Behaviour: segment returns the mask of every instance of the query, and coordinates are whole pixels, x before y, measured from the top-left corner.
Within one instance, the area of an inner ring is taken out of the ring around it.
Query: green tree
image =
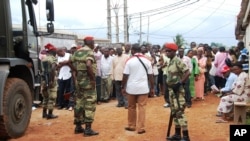
[[[186,40],[184,38],[181,34],[177,34],[173,39],[173,40],[179,48],[184,48],[187,44]]]

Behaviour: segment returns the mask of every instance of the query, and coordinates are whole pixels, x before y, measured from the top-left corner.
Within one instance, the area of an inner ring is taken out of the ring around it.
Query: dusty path
[[[168,108],[163,108],[164,101],[163,96],[160,97],[150,98],[147,106],[146,129],[146,133],[140,135],[135,132],[124,131],[127,121],[127,110],[123,108],[117,108],[116,105],[117,104],[116,100],[113,100],[108,103],[104,103],[97,106],[95,121],[93,124],[93,129],[101,133],[97,136],[89,137],[85,137],[81,134],[74,134],[73,116],[73,112],[65,110],[55,110],[55,114],[59,115],[59,119],[50,120],[42,119],[41,116],[42,109],[40,108],[33,111],[31,120],[27,131],[25,135],[18,139],[12,139],[11,141],[71,141],[78,141],[82,140],[87,141],[165,141],[166,135],[166,131],[168,124],[170,109]],[[216,118],[216,108],[220,99],[212,94],[208,94],[205,101],[194,101],[192,107],[186,110],[189,125],[189,129],[191,141],[229,141],[229,126],[233,122],[225,123],[215,123]],[[173,133],[174,129],[170,132]]]

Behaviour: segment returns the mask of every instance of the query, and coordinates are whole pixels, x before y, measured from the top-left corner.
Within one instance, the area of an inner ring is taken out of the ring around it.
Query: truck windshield
[[[22,25],[23,21],[22,23],[22,17],[23,17],[22,15],[21,0],[11,0],[10,3],[11,12],[12,24],[13,31],[17,30],[21,30],[21,32],[23,27]]]

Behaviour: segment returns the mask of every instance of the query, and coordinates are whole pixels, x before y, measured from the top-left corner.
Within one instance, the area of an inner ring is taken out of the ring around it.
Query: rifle
[[[172,112],[171,110],[169,121],[167,133],[167,137],[171,136],[170,135],[170,131],[172,126],[173,118]]]
[[[176,113],[173,113],[171,109],[171,111],[169,121],[167,133],[167,137],[171,136],[170,135],[170,131],[172,126],[173,118]],[[178,108],[179,109],[180,109],[179,96],[178,91],[180,90],[178,89],[174,89],[173,87],[173,91],[176,97]]]
[[[43,61],[42,63],[44,70],[44,74],[43,72],[44,79],[46,86],[47,90],[49,86],[49,77],[50,79],[49,75],[50,75],[48,68],[49,70],[49,66],[48,61]]]

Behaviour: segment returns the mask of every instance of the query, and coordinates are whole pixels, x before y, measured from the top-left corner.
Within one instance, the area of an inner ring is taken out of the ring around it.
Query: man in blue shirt
[[[216,91],[216,90],[213,92],[218,93],[219,93],[223,94],[231,91],[232,87],[233,84],[237,77],[237,75],[232,72],[231,72],[229,67],[225,65],[222,70],[223,71],[221,71],[224,77],[225,79],[226,77],[226,82],[225,87],[221,88],[220,91]]]
[[[238,42],[237,47],[240,51],[240,56],[238,58],[238,62],[240,62],[242,64],[243,68],[243,69],[247,74],[249,69],[248,59],[249,53],[246,47],[245,46],[243,41],[239,41],[241,42]]]
[[[237,75],[235,73],[231,72],[229,67],[225,65],[222,70],[223,71],[221,71],[224,77],[225,79],[226,77],[226,82],[225,87],[221,88],[220,91],[215,91],[215,93],[219,93],[221,94],[220,97],[221,97],[225,94],[231,91],[232,89],[233,84],[237,78]],[[223,115],[219,112],[215,115],[217,116],[221,116]]]

